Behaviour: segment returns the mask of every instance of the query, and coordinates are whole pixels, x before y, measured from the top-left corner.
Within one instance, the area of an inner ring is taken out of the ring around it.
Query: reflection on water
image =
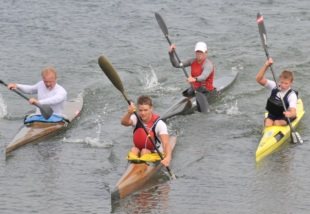
[[[167,213],[169,205],[169,201],[170,183],[168,182],[164,182],[151,187],[149,189],[145,189],[126,198],[122,200],[116,204],[112,207],[112,212],[115,213],[122,213],[122,212],[135,214],[138,213]]]
[[[264,159],[258,164],[256,169],[255,184],[255,188],[257,192],[255,195],[255,197],[259,202],[255,208],[256,211],[262,213],[268,213],[271,209],[275,213],[279,213],[283,211],[287,213],[291,213],[292,206],[291,202],[295,201],[296,195],[295,191],[297,183],[295,179],[295,168],[294,164],[295,158],[295,151],[287,151],[290,150],[294,150],[291,145],[286,144],[274,153]]]

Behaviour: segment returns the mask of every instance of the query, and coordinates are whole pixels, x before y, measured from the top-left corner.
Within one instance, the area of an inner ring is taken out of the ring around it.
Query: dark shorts
[[[287,118],[283,115],[284,116],[279,116],[273,115],[269,113],[267,117],[268,118],[274,121],[277,120],[286,120],[284,121],[288,122]],[[294,121],[296,118],[292,118],[291,120],[290,118],[290,122]]]

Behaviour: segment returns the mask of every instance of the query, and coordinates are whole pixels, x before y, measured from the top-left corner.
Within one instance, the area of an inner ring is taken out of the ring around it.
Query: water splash
[[[180,91],[181,89],[175,86],[163,86],[159,81],[158,83],[158,78],[155,71],[151,65],[149,66],[150,70],[143,70],[145,78],[143,82],[144,84],[144,89],[147,89],[145,90],[154,93],[152,94],[162,95],[168,92],[171,92]]]
[[[238,105],[238,101],[236,100],[234,104],[233,104],[226,110],[226,114],[229,115],[240,115],[241,113],[239,110]]]
[[[109,148],[113,146],[113,142],[111,140],[107,139],[103,140],[100,138],[102,131],[102,124],[104,124],[104,118],[103,116],[107,115],[111,112],[108,108],[108,104],[105,104],[102,109],[103,115],[97,115],[96,113],[96,117],[93,121],[93,119],[89,120],[91,121],[90,123],[86,123],[87,128],[91,128],[92,137],[87,137],[81,138],[77,137],[77,135],[73,134],[71,135],[76,137],[75,138],[70,136],[71,137],[66,138],[65,136],[62,141],[62,142],[69,143],[73,143],[86,144],[92,146],[90,147],[103,148]],[[79,128],[85,129],[86,127],[84,126],[83,126]],[[95,133],[93,133],[93,130],[95,130]]]
[[[3,98],[1,94],[0,95],[0,118],[2,118],[7,115],[7,105],[5,103]]]
[[[238,106],[238,102],[236,99],[234,103],[226,103],[221,105],[221,107],[217,107],[219,108],[215,109],[215,112],[220,114],[235,115],[241,115],[241,111],[240,113]]]
[[[92,146],[90,147],[101,148],[109,148],[113,146],[113,142],[112,141],[110,142],[103,141],[96,137],[97,138],[87,137],[83,138],[85,139],[76,139],[68,138],[64,137],[62,141],[62,142],[67,143],[71,143],[86,144]]]
[[[146,82],[145,89],[150,89],[155,87],[159,85],[158,80],[158,78],[155,72],[155,71],[151,65],[149,66],[151,72],[146,72],[145,79],[145,84]]]
[[[233,66],[231,69],[232,72],[234,73],[239,72],[244,70],[244,69],[243,65],[239,64],[237,66]]]

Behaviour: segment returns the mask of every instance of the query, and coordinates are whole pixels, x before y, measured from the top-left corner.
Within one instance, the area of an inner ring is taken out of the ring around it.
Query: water
[[[0,212],[8,214],[15,213],[107,213],[111,212],[110,192],[126,168],[125,156],[131,145],[131,129],[120,126],[120,119],[128,107],[121,95],[111,84],[97,65],[98,58],[102,53],[111,61],[122,79],[128,96],[134,100],[141,94],[148,94],[153,97],[157,112],[162,112],[179,99],[178,95],[187,87],[182,71],[172,68],[168,59],[168,45],[155,20],[154,12],[160,12],[168,26],[170,37],[177,45],[177,51],[181,59],[192,57],[195,41],[206,41],[209,49],[209,56],[216,64],[218,77],[237,69],[240,73],[238,80],[222,99],[211,107],[211,112],[206,115],[196,114],[176,117],[168,121],[169,130],[179,135],[171,168],[178,177],[175,181],[163,182],[129,197],[112,210],[116,213],[309,213],[309,190],[310,180],[308,175],[309,145],[309,117],[305,114],[298,131],[306,142],[302,145],[287,144],[256,166],[254,156],[260,135],[265,102],[268,93],[255,82],[255,74],[265,61],[265,56],[261,45],[256,22],[256,15],[259,10],[264,15],[271,55],[275,62],[274,68],[277,75],[284,67],[294,70],[296,75],[295,88],[299,90],[308,113],[310,52],[309,37],[309,2],[305,0],[297,1],[230,1],[226,0],[192,1],[92,1],[3,0],[0,9],[1,79],[6,82],[35,83],[40,79],[40,70],[47,65],[54,65],[59,72],[59,82],[68,90],[70,98],[82,94],[85,102],[83,114],[74,126],[66,132],[40,143],[28,145],[14,152],[12,157],[5,161],[2,154],[0,162]],[[2,87],[0,91],[0,143],[2,151],[18,130],[25,112],[33,109],[24,100]]]

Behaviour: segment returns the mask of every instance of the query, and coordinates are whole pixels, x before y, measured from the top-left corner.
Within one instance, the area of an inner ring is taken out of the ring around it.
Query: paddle
[[[119,77],[119,76],[116,71],[110,63],[104,56],[100,56],[98,60],[98,63],[100,67],[102,70],[110,80],[115,87],[119,90],[129,105],[131,104],[130,100],[128,99],[126,94],[121,80]],[[141,123],[144,130],[148,136],[156,151],[160,157],[161,160],[163,160],[163,156],[162,155],[156,146],[154,141],[151,137],[140,118],[136,112],[134,112],[139,122]],[[167,166],[166,168],[169,174],[172,179],[176,179],[175,175],[172,173],[171,169]]]
[[[198,111],[202,112],[203,113],[207,113],[209,108],[209,104],[205,95],[202,93],[198,91],[194,90],[193,84],[191,84],[192,89],[195,91],[196,99],[198,106]],[[163,33],[169,44],[170,45],[172,45],[172,43],[170,39],[169,38],[168,29],[161,15],[155,12],[155,16],[159,26],[161,29]],[[189,77],[184,67],[183,66],[181,61],[176,52],[175,50],[174,53],[174,54],[180,64],[184,74],[185,74],[186,78],[188,78]]]
[[[270,58],[268,50],[267,41],[267,35],[265,27],[264,22],[263,16],[259,13],[257,15],[257,20],[259,31],[259,32],[264,50],[267,58],[268,59]],[[291,135],[293,142],[294,143],[298,143],[302,144],[303,142],[303,141],[300,135],[294,128],[291,123],[290,119],[287,116],[287,119],[289,126],[291,130]],[[270,69],[272,73],[274,81],[277,83],[273,69],[272,65],[271,67],[270,65]],[[285,111],[287,111],[283,98],[280,96],[281,101]]]
[[[37,104],[32,104],[39,108],[42,115],[45,119],[51,118],[50,117],[53,113],[53,111],[50,106]],[[17,90],[15,89],[10,89],[20,96],[29,101],[29,98],[27,97],[23,94]],[[2,84],[7,87],[8,86],[4,81],[0,80],[0,84]]]

